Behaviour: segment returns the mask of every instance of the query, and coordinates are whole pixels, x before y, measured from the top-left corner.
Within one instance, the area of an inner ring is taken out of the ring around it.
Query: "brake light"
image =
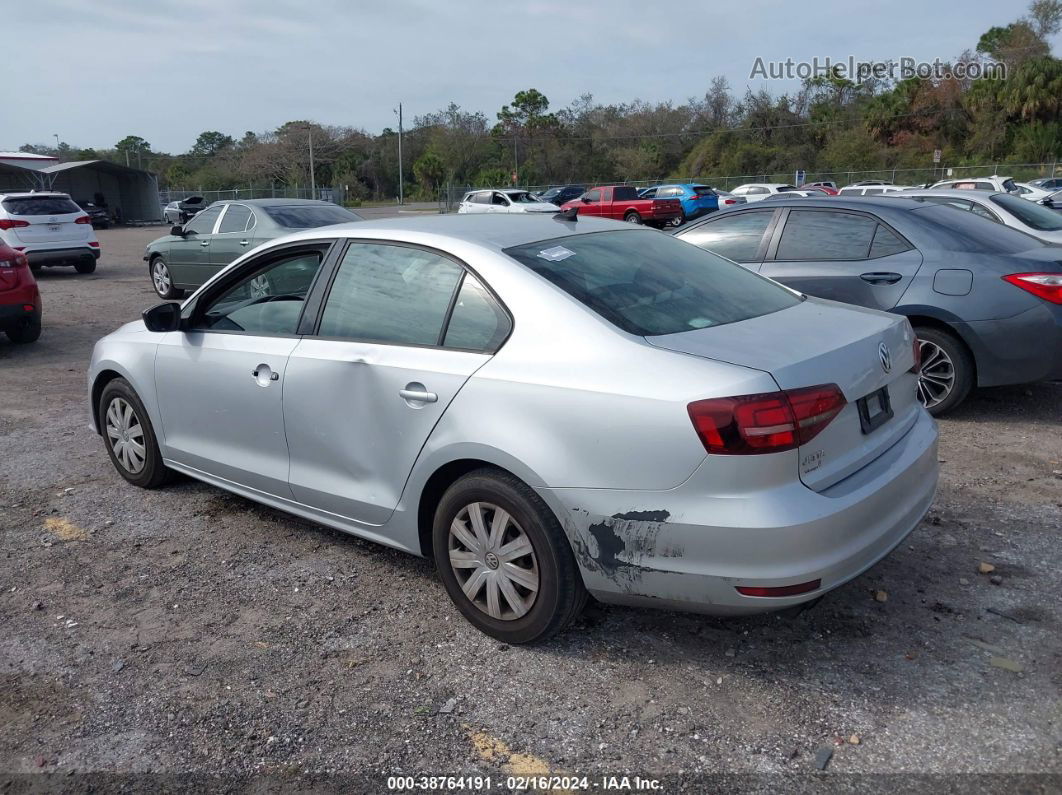
[[[77,217],[73,223],[80,224],[91,224],[91,218],[87,215]]]
[[[1062,273],[1040,273],[1034,272],[1013,274],[1002,276],[1003,280],[1052,303],[1062,305]]]
[[[89,241],[88,244],[91,247],[98,248],[101,244],[97,241]]]
[[[701,400],[690,403],[687,408],[696,431],[708,453],[737,455],[779,452],[796,448],[814,438],[843,410],[847,402],[837,384],[829,384],[780,392]]]
[[[31,225],[28,221],[11,219],[0,219],[0,230],[10,230],[8,229],[27,227]]]

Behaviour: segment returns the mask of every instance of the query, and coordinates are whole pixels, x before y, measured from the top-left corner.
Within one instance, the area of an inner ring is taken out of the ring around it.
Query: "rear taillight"
[[[80,216],[75,219],[74,223],[79,224],[91,224],[91,218],[87,215],[84,216]]]
[[[736,455],[779,452],[796,448],[814,438],[843,410],[846,401],[838,385],[830,384],[779,392],[702,400],[688,404],[688,412],[698,435],[708,453]]]
[[[10,219],[0,219],[0,230],[9,230],[15,228],[29,227],[30,225],[29,221]]]
[[[101,244],[97,241],[89,241],[88,244],[91,247],[98,248]]]
[[[784,597],[808,593],[818,589],[821,585],[821,578],[807,582],[785,586],[735,586],[736,590],[743,595],[761,597]]]
[[[1054,304],[1062,304],[1062,273],[1034,273],[1021,273],[1006,275],[1002,277],[1005,281]]]
[[[0,268],[12,268],[28,266],[28,259],[25,254],[17,253],[12,257],[4,258],[0,258]]]

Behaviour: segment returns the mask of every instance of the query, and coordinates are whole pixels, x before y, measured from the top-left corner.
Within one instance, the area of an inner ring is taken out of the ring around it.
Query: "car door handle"
[[[201,247],[202,246],[207,246],[211,243],[210,242],[209,240],[204,240],[200,242]]]
[[[248,245],[250,241],[248,240],[241,240],[240,242],[239,240],[239,245],[244,246]]]
[[[436,393],[415,389],[401,389],[398,394],[402,399],[409,401],[413,401],[427,403],[433,403],[438,401],[438,396]]]
[[[863,281],[873,285],[882,284],[894,284],[902,279],[902,274],[891,272],[871,272],[861,274],[860,277]]]

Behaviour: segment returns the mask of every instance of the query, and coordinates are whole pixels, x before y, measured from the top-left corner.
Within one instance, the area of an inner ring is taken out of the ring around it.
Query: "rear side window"
[[[682,239],[704,249],[737,262],[750,262],[755,260],[764,234],[774,215],[774,211],[751,211],[726,217],[691,229]]]
[[[48,215],[57,215],[83,212],[71,199],[65,197],[41,196],[35,197],[7,198],[3,202],[3,207],[9,214],[21,216]]]
[[[867,258],[877,225],[876,219],[856,214],[828,211],[792,210],[789,215],[778,246],[776,259],[793,261],[820,260],[858,260]]]
[[[638,198],[636,188],[628,186],[620,186],[613,189],[613,201],[626,201],[636,199]]]
[[[928,205],[909,211],[913,219],[927,224],[938,245],[945,250],[964,252],[1010,254],[1044,247],[1044,243],[1032,236],[1013,228],[992,222],[968,212],[959,212],[950,207],[938,205]]]
[[[508,317],[494,299],[476,278],[466,272],[448,324],[443,343],[445,347],[481,351],[496,351],[511,329]]]
[[[870,259],[887,256],[909,250],[911,246],[887,227],[879,223],[876,229],[870,249]]]
[[[324,307],[319,332],[321,336],[397,344],[434,346],[439,344],[451,300],[464,271],[460,265],[435,253],[404,246],[384,244],[351,243],[336,274]]]
[[[245,205],[229,205],[219,228],[219,233],[238,232],[242,232],[247,228],[251,215],[251,211]]]
[[[798,295],[733,263],[667,235],[635,230],[602,232],[564,237],[506,249],[505,253],[561,289],[625,332],[644,336],[663,335],[737,322],[788,308],[800,302]]]
[[[1032,228],[1041,231],[1062,231],[1062,215],[1048,208],[1025,199],[1009,195],[1000,194],[989,197],[993,203],[1003,208]]]
[[[363,220],[361,216],[337,205],[283,205],[279,206],[267,206],[263,209],[280,227],[299,229],[311,228]]]

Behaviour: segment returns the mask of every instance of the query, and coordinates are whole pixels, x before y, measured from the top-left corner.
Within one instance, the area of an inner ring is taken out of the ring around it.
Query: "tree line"
[[[735,96],[724,77],[711,79],[703,96],[682,103],[641,101],[603,105],[587,92],[564,108],[553,109],[547,97],[534,88],[520,91],[490,119],[483,112],[466,110],[455,103],[414,118],[402,141],[405,195],[432,199],[443,185],[528,185],[786,173],[797,167],[822,172],[931,168],[935,149],[947,165],[1055,162],[1062,153],[1062,61],[1052,54],[1049,39],[1062,28],[1062,0],[1033,0],[1024,17],[985,32],[974,48],[959,55],[956,61],[1005,64],[1005,75],[973,79],[944,78],[868,79],[858,83],[836,73],[807,78],[796,92],[774,96],[765,90]],[[218,131],[204,131],[184,154],[157,153],[145,139],[131,134],[106,151],[25,144],[21,151],[56,154],[65,159],[105,159],[157,172],[162,188],[214,190],[248,186],[309,187],[311,137],[315,184],[342,186],[348,199],[390,199],[398,194],[398,132],[390,127],[375,135],[358,128],[295,120],[267,132],[248,131],[237,138]]]

